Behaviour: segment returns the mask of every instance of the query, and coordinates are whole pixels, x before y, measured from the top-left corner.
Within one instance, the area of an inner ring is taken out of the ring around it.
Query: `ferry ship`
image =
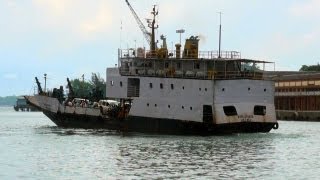
[[[150,23],[151,32],[146,35],[150,37],[150,51],[143,48],[133,49],[118,49],[118,66],[106,69],[107,87],[106,100],[90,103],[83,99],[69,98],[63,99],[63,90],[55,89],[55,95],[48,95],[41,92],[37,95],[25,97],[29,103],[41,109],[45,115],[49,118],[59,127],[74,128],[106,129],[127,132],[135,132],[165,134],[191,134],[208,135],[226,133],[256,133],[261,132],[265,133],[278,128],[274,103],[274,82],[263,77],[263,71],[256,68],[259,63],[261,68],[268,62],[242,58],[240,52],[232,51],[217,51],[199,51],[199,39],[196,35],[186,39],[184,48],[178,43],[175,50],[168,51],[165,37],[161,36],[162,43],[161,48],[157,48],[155,37],[155,20],[158,13],[153,7],[153,19]],[[41,87],[37,79],[38,87]],[[73,89],[70,85],[69,91]]]

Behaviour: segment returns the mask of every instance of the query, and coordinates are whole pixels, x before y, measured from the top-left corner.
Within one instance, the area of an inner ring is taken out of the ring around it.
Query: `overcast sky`
[[[122,47],[132,47],[145,45],[142,34],[124,0],[0,0],[0,7],[0,96],[27,94],[33,93],[35,75],[42,81],[44,72],[48,74],[48,87],[52,88],[61,84],[65,84],[66,78],[80,78],[83,73],[88,80],[92,72],[99,72],[104,78],[106,69],[117,63],[117,48]],[[156,3],[159,7],[159,26],[158,35],[166,34],[169,48],[171,48],[171,44],[179,42],[179,36],[175,33],[176,29],[183,28],[187,32],[183,35],[184,39],[192,35],[201,35],[200,50],[218,50],[218,33],[219,17],[217,12],[222,11],[223,28],[222,45],[222,50],[236,50],[242,52],[242,57],[274,61],[276,65],[276,70],[297,70],[304,64],[311,65],[320,62],[319,44],[320,40],[320,0],[270,0],[266,1],[246,0],[236,1],[230,0],[129,0],[144,23],[150,15],[151,6]],[[122,20],[122,31],[120,30]]]

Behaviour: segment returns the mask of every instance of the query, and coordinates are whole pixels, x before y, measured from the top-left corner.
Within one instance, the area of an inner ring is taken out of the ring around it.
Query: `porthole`
[[[163,89],[163,85],[164,84],[160,83],[160,89]]]
[[[174,89],[174,85],[172,83],[171,85],[171,89],[173,90]]]
[[[265,87],[264,92],[266,92],[266,88]]]
[[[252,90],[250,89],[252,88],[248,87],[248,91]]]
[[[222,88],[222,91],[225,91],[225,88]]]
[[[199,91],[201,91],[201,88],[199,88]]]
[[[182,109],[184,109],[184,106],[182,106]]]
[[[155,107],[157,107],[157,104],[155,104]]]
[[[153,88],[153,84],[151,83],[149,83],[149,87],[152,88]]]
[[[184,90],[185,89],[183,85],[182,89]]]
[[[205,88],[205,91],[207,91],[207,88]]]
[[[148,108],[149,107],[149,103],[147,103]]]
[[[171,108],[170,104],[169,106],[168,104],[168,108]]]
[[[191,110],[194,108],[190,107],[190,111]]]
[[[123,85],[122,81],[120,81],[120,87],[124,86]]]

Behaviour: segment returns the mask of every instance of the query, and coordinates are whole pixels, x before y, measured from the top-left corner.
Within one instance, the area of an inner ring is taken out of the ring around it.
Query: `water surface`
[[[183,179],[292,179],[318,179],[320,175],[320,123],[314,122],[292,122],[280,121],[280,128],[267,134],[240,134],[225,136],[200,137],[196,136],[174,136],[135,134],[124,135],[114,132],[99,130],[65,129],[58,128],[40,112],[14,112],[12,108],[1,107],[0,112],[0,179],[166,179],[170,178]]]

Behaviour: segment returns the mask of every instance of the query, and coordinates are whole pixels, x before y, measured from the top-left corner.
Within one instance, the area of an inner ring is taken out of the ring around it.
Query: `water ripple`
[[[0,131],[0,179],[318,179],[320,166],[320,141],[318,137],[320,133],[320,123],[294,122],[280,122],[280,129],[267,134],[239,134],[224,136],[201,137],[195,136],[172,136],[137,134],[122,134],[114,131],[73,129],[58,128],[40,113],[25,114],[10,112],[6,112],[3,117],[0,111],[1,122]]]

